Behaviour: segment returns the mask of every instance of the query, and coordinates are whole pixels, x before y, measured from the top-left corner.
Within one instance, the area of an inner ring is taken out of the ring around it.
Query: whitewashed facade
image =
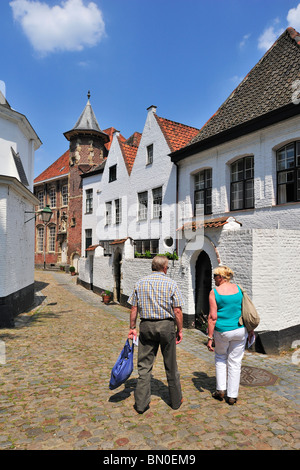
[[[14,326],[14,319],[16,315],[27,308],[33,303],[34,295],[34,220],[29,220],[34,216],[35,206],[38,202],[32,193],[34,170],[34,152],[40,147],[41,142],[25,116],[12,109],[0,91],[0,210],[0,327]]]

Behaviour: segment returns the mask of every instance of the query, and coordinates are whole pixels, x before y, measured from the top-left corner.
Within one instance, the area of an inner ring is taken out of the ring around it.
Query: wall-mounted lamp
[[[42,220],[45,224],[49,223],[53,213],[49,205],[46,205],[43,209],[36,212],[29,211],[25,211],[25,213],[34,213],[35,215],[28,220],[23,223],[25,223],[29,222],[31,220],[36,218],[36,215],[40,215]]]

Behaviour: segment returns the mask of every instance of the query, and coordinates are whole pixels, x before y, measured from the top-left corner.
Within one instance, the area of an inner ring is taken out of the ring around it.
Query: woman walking
[[[231,282],[234,273],[231,269],[225,266],[220,266],[214,270],[214,277],[216,288],[211,291],[209,297],[208,338],[207,348],[211,351],[215,351],[216,383],[216,391],[211,395],[216,399],[223,400],[227,390],[227,400],[230,405],[236,403],[238,395],[240,380],[242,358],[243,358],[247,337],[251,338],[254,334],[253,330],[249,334],[244,326],[239,325],[239,319],[241,315],[243,294],[239,286]],[[214,339],[215,349],[212,345]]]

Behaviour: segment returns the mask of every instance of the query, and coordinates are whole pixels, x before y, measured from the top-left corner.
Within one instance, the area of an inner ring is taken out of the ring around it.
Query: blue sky
[[[87,91],[91,90],[91,103],[101,128],[116,127],[126,138],[136,131],[142,132],[148,107],[156,104],[158,115],[179,122],[201,128],[284,30],[291,25],[300,32],[300,0],[93,0],[9,0],[1,1],[0,12],[1,59],[0,90],[6,89],[6,99],[14,109],[26,115],[43,143],[35,157],[35,177],[39,174],[68,149],[68,142],[62,134],[74,126],[87,101]]]

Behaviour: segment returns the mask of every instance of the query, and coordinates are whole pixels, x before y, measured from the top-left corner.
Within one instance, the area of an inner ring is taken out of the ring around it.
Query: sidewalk
[[[111,370],[126,340],[129,322],[129,310],[115,304],[103,305],[100,297],[76,284],[76,278],[64,273],[36,271],[37,305],[31,311],[19,316],[14,329],[0,329],[0,340],[5,343],[6,363],[0,365],[0,449],[57,450],[95,449],[102,450],[243,450],[295,450],[300,448],[299,393],[299,363],[291,353],[278,357],[246,352],[244,360],[239,399],[235,406],[211,399],[211,393],[215,388],[214,354],[207,351],[204,334],[196,330],[184,330],[184,339],[178,347],[178,362],[181,378],[184,402],[178,411],[168,407],[168,393],[162,358],[158,355],[153,371],[151,406],[145,414],[139,415],[133,410],[134,398],[133,394],[137,376],[136,367],[127,384],[111,392],[108,387]]]

